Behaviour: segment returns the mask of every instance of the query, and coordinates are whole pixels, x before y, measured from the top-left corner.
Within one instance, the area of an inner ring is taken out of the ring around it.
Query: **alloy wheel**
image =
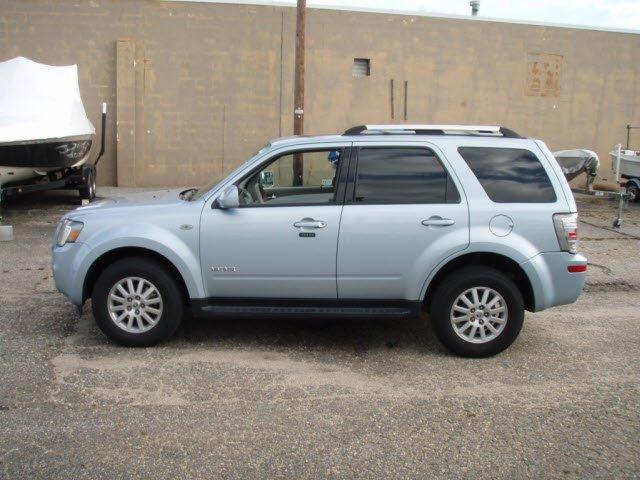
[[[130,333],[143,333],[153,328],[161,318],[163,310],[163,304],[162,297],[157,287],[147,280],[139,277],[127,277],[115,283],[109,292],[107,306],[111,320],[120,328]]]
[[[468,342],[477,344],[490,342],[496,338],[503,332],[508,320],[508,310],[505,299],[497,291],[487,287],[473,287],[462,292],[454,301],[450,312],[451,325],[458,336]]]

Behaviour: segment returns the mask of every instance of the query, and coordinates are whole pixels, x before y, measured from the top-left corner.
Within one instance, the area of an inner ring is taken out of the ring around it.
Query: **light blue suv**
[[[224,179],[198,188],[155,195],[151,198],[100,201],[65,214],[56,231],[53,248],[53,270],[57,288],[79,308],[91,297],[94,317],[104,333],[114,341],[131,346],[150,346],[172,335],[187,309],[196,316],[305,317],[413,317],[428,310],[439,340],[458,355],[479,357],[494,355],[512,344],[522,327],[525,310],[538,311],[577,300],[585,280],[587,261],[577,250],[577,209],[572,193],[554,157],[542,141],[522,137],[507,128],[485,126],[425,125],[370,125],[351,128],[342,135],[275,139]]]

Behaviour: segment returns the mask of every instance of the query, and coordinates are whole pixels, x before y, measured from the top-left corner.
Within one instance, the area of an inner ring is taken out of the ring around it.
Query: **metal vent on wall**
[[[352,70],[352,76],[355,77],[370,76],[371,72],[370,67],[370,59],[362,58],[355,58],[353,63]]]

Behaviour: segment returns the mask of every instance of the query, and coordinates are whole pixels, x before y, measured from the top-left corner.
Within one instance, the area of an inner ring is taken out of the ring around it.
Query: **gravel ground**
[[[3,209],[7,222],[14,225],[16,240],[0,245],[0,478],[105,479],[140,477],[173,478],[532,478],[638,478],[640,474],[640,318],[638,311],[640,284],[640,205],[631,205],[621,232],[609,229],[617,208],[613,202],[580,196],[582,248],[591,262],[585,294],[576,304],[528,315],[520,338],[503,355],[479,361],[452,357],[434,339],[427,318],[413,321],[187,321],[170,342],[151,349],[127,349],[110,344],[101,334],[87,311],[79,318],[65,298],[54,289],[50,271],[50,235],[60,215],[75,205],[74,195],[56,192],[17,200]],[[121,195],[129,190],[102,188],[100,196]]]

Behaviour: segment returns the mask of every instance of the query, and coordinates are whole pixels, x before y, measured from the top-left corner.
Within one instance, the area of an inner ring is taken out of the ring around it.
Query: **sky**
[[[481,0],[480,9],[480,16],[557,23],[640,30],[640,0]],[[470,15],[469,0],[307,0],[307,5],[335,5],[365,8],[447,14]],[[289,0],[294,4],[296,0]]]

